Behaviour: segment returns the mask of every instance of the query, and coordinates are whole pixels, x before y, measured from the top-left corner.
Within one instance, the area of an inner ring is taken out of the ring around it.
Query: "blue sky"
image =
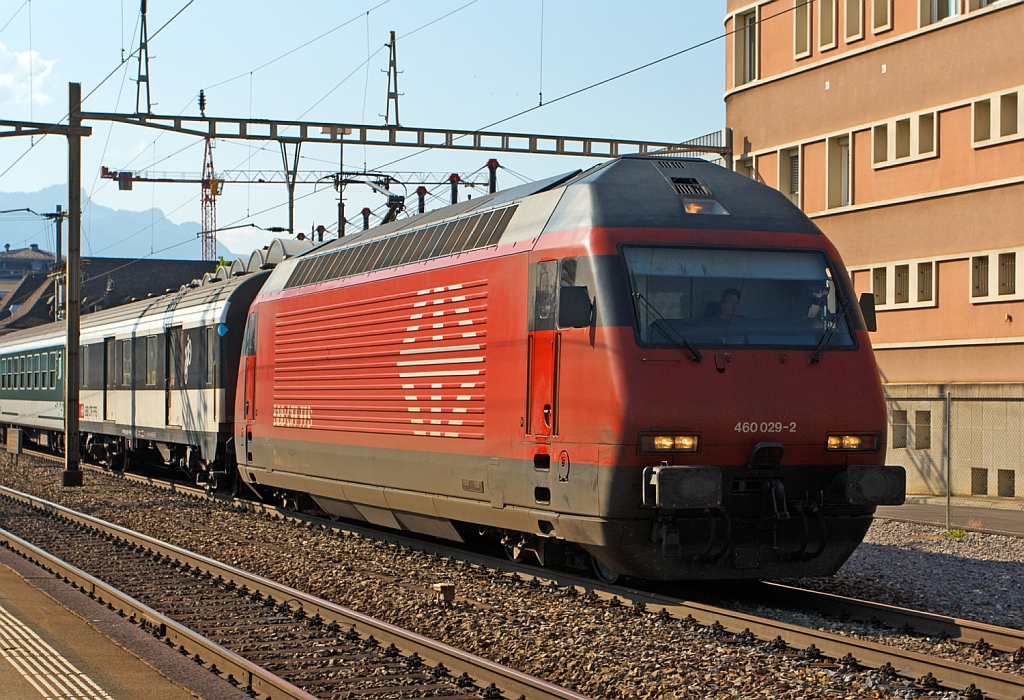
[[[722,34],[722,0],[636,0],[626,3],[603,0],[387,0],[362,2],[195,0],[156,37],[155,32],[188,2],[184,0],[149,0],[151,94],[158,114],[198,114],[196,95],[205,88],[209,115],[370,123],[384,123],[388,30],[398,32],[402,125],[475,129],[537,104],[540,90],[548,100]],[[7,119],[58,121],[67,111],[67,82],[82,82],[87,111],[135,111],[135,59],[99,85],[138,44],[138,0],[1,0],[0,9],[0,71],[0,113]],[[678,141],[723,127],[724,42],[715,43],[500,125],[503,130],[554,134]],[[199,220],[198,185],[138,184],[130,194],[97,177],[100,168],[199,173],[203,154],[200,139],[119,125],[92,123],[94,135],[84,141],[83,187],[99,205],[142,212],[156,206],[174,223]],[[3,139],[0,147],[0,192],[29,192],[66,182],[66,145],[62,138],[48,137],[8,170],[30,145],[25,139]],[[287,224],[284,186],[228,184],[218,202],[218,226],[252,222],[265,227]],[[218,141],[214,156],[217,168],[281,169],[278,146]],[[469,173],[481,167],[492,154],[430,151],[393,166],[396,170]],[[299,187],[295,228],[336,222],[336,195],[331,187]],[[589,159],[498,154],[501,164],[529,180],[593,164]],[[345,169],[375,168],[413,151],[347,146]],[[338,146],[305,145],[300,169],[336,170]],[[268,241],[271,235],[243,228],[218,234],[221,240],[239,254]],[[363,206],[377,207],[384,201],[364,188],[350,187],[345,194],[350,221]],[[345,26],[265,67],[260,66],[347,22]],[[511,172],[501,171],[498,182],[503,188],[522,182]]]

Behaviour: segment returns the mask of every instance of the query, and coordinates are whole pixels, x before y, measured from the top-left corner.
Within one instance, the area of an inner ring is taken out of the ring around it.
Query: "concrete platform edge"
[[[247,696],[238,689],[196,664],[155,638],[39,567],[7,549],[0,548],[0,563],[12,569],[29,584],[81,619],[92,628],[175,684],[180,686],[202,700],[248,700]]]

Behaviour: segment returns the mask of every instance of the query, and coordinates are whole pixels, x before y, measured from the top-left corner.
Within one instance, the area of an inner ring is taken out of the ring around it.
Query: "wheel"
[[[526,556],[526,551],[517,545],[504,544],[504,550],[506,555],[509,560],[516,563],[522,563]]]
[[[590,555],[590,569],[595,578],[605,584],[611,585],[617,582],[620,577],[618,573],[613,571],[592,555]]]

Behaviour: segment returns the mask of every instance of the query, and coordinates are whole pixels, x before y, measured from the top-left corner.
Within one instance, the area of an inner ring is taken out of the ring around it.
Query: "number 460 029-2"
[[[734,431],[741,433],[795,433],[797,429],[797,424],[795,421],[787,423],[775,421],[766,421],[758,422],[739,422],[734,426]]]

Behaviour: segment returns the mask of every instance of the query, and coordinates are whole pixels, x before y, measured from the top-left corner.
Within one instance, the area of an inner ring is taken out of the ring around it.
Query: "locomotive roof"
[[[87,314],[81,315],[81,337],[84,342],[114,335],[119,337],[159,333],[168,326],[180,325],[186,328],[223,322],[227,315],[233,294],[244,285],[253,284],[260,285],[268,274],[264,272],[234,277],[223,281],[209,282],[197,286],[185,285],[178,291]],[[23,348],[40,347],[64,336],[66,327],[64,322],[56,322],[0,336],[0,345],[6,353]],[[244,318],[247,308],[242,313]],[[236,329],[240,333],[242,328]]]
[[[564,184],[565,192],[543,231],[548,232],[594,227],[690,228],[728,230],[754,230],[821,234],[820,230],[779,191],[713,163],[701,159],[664,156],[625,156],[616,160],[606,162],[576,176]],[[691,214],[684,210],[685,203],[694,198],[698,201],[709,198],[719,202],[729,215]]]
[[[483,210],[559,188],[565,193],[545,227],[544,232],[590,227],[620,227],[742,229],[820,234],[820,230],[777,190],[703,159],[653,155],[641,156],[629,155],[607,161],[585,171],[573,171],[402,219],[337,239],[311,249],[307,255],[360,244],[369,240]],[[729,212],[729,216],[688,214],[673,178],[696,179],[704,189]]]
[[[400,220],[320,245],[277,266],[262,291],[266,294],[432,258],[457,254],[468,250],[533,238],[547,233],[586,228],[658,228],[771,231],[820,235],[820,230],[779,191],[702,159],[652,155],[615,158],[585,171],[575,171]]]

